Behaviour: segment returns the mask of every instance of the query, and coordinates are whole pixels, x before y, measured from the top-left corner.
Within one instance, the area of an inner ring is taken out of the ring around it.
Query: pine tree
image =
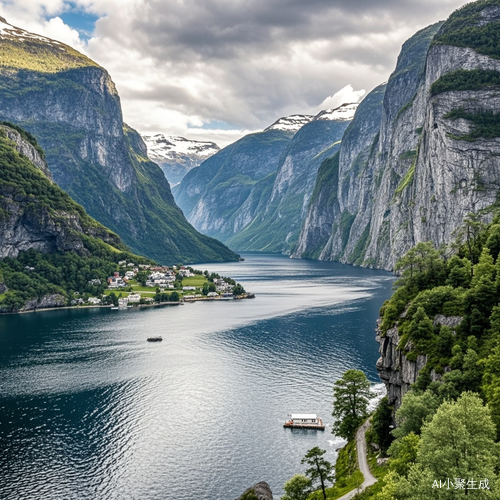
[[[333,482],[333,467],[331,463],[323,458],[323,456],[326,452],[326,450],[322,450],[318,447],[315,447],[309,450],[301,462],[310,465],[310,468],[306,470],[306,474],[310,479],[312,484],[319,479],[320,482],[324,500],[328,499],[326,498],[325,482],[328,481]]]
[[[334,387],[334,408],[332,414],[336,419],[332,428],[332,433],[349,440],[353,437],[357,429],[361,424],[367,415],[368,400],[371,395],[370,390],[370,383],[362,371],[352,369],[345,372],[341,379],[335,382]]]

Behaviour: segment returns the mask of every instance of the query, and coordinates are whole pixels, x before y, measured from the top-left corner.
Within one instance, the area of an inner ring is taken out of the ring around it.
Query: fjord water
[[[199,303],[153,309],[118,311],[106,309],[66,310],[0,317],[0,499],[85,499],[232,500],[257,481],[267,481],[278,499],[285,481],[305,468],[299,463],[307,450],[317,445],[327,450],[327,458],[333,461],[341,441],[331,434],[332,385],[347,368],[362,368],[373,383],[379,382],[375,367],[378,355],[374,329],[380,306],[390,296],[393,277],[388,273],[332,263],[297,260],[278,255],[243,254],[246,262],[195,266],[235,278],[258,297],[252,300]],[[290,412],[318,413],[328,425],[325,432],[283,429],[283,422]],[[146,336],[163,335],[163,343],[146,343]]]

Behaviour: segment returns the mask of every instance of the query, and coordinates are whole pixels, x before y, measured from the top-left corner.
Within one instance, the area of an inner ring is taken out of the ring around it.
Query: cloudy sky
[[[419,29],[445,18],[467,0],[72,0],[0,0],[0,13],[9,23],[62,41],[87,54],[109,71],[119,90],[126,122],[143,133],[159,132],[202,140],[213,140],[224,146],[247,132],[264,128],[282,116],[296,113],[313,114],[322,109],[359,100],[375,86],[387,80],[394,67],[402,43]]]

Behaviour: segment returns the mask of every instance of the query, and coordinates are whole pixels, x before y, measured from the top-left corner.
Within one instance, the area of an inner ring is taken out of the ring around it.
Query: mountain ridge
[[[210,261],[237,260],[238,256],[219,242],[199,233],[188,223],[180,209],[176,205],[167,182],[160,168],[147,158],[145,145],[137,134],[124,124],[119,96],[112,80],[107,71],[72,49],[55,41],[57,47],[63,46],[64,50],[55,49],[44,37],[33,36],[27,41],[3,32],[0,36],[0,118],[20,126],[35,136],[44,150],[54,181],[85,207],[89,214],[120,235],[134,252],[148,256],[165,264]]]
[[[213,142],[192,140],[177,136],[166,136],[163,134],[147,135],[143,134],[141,136],[146,145],[148,157],[160,166],[170,184],[178,184],[191,169],[200,165],[203,161],[219,151],[219,146]]]

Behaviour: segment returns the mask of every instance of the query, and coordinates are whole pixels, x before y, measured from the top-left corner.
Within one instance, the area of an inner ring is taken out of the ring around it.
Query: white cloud
[[[344,87],[334,94],[328,97],[322,102],[318,108],[318,112],[323,109],[336,108],[345,103],[356,103],[360,102],[367,92],[363,89],[355,91],[351,84]]]
[[[335,107],[345,102],[358,101],[368,91],[387,79],[394,68],[401,44],[419,29],[446,17],[466,0],[336,0],[309,0],[305,3],[298,0],[195,0],[188,2],[177,0],[73,0],[72,5],[98,16],[94,36],[87,42],[83,41],[76,30],[66,25],[60,17],[69,6],[68,0],[17,0],[10,2],[0,0],[0,14],[13,24],[43,35],[58,39],[87,54],[109,71],[120,92],[125,121],[142,132],[161,132],[171,135],[182,135],[199,139],[228,141],[249,130],[263,129],[281,116],[296,113],[312,114],[321,109]],[[221,122],[228,125],[220,130],[206,130],[206,123]]]

